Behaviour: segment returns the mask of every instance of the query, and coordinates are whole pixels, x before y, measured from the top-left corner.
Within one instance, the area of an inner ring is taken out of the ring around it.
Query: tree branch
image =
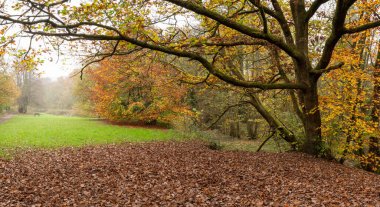
[[[268,32],[268,23],[266,18],[265,13],[259,0],[258,2],[259,6],[259,10],[261,19],[263,26],[263,33],[267,34]]]
[[[287,44],[280,38],[273,35],[264,33],[259,30],[248,27],[242,24],[240,24],[217,13],[209,10],[204,7],[189,1],[177,0],[164,0],[172,3],[201,15],[208,17],[226,26],[242,33],[251,37],[265,40],[275,45],[284,51],[290,56],[298,60],[302,59],[302,54],[293,47]]]
[[[358,33],[364,31],[368,29],[373,29],[371,28],[379,27],[380,25],[380,20],[372,22],[371,22],[363,25],[351,28],[345,28],[344,31],[345,34],[349,34]]]
[[[221,118],[232,108],[244,105],[244,104],[248,104],[246,103],[239,103],[237,104],[228,106],[218,117],[209,127],[206,128],[208,129],[212,129]]]
[[[276,130],[275,129],[273,130],[272,128],[271,132],[267,138],[263,141],[259,147],[256,152],[259,152],[264,145],[265,145],[268,140],[269,142],[269,139],[273,137],[275,134]]]
[[[286,19],[280,5],[277,0],[271,0],[274,8],[275,9],[277,18],[275,16],[275,18],[279,23],[282,30],[285,38],[288,44],[294,45],[294,42],[293,37]]]
[[[228,42],[207,42],[194,44],[186,45],[185,46],[195,47],[206,46],[214,46],[231,47],[245,45],[258,45],[265,46],[269,44],[267,41],[260,40],[254,41],[250,41],[240,40],[242,41]]]
[[[274,47],[271,51],[274,62],[281,76],[285,81],[285,82],[290,83],[290,79],[289,78],[285,72],[281,64],[280,59],[280,55],[277,49],[275,48]],[[289,91],[292,102],[293,108],[300,120],[304,123],[305,119],[305,117],[301,110],[298,99],[297,100],[296,93],[292,90]]]
[[[344,64],[344,62],[340,62],[334,65],[332,65],[324,69],[316,70],[309,71],[312,73],[315,74],[321,74],[329,72],[333,70],[341,68]]]
[[[249,0],[249,2],[258,8],[260,7],[265,13],[271,16],[276,19],[279,19],[280,18],[276,12],[267,7],[260,4],[259,3],[258,1],[254,0]]]
[[[49,19],[41,19],[32,21],[16,19],[4,15],[0,15],[0,19],[6,20],[11,22],[16,23],[23,25],[30,25],[28,26],[44,23],[51,25],[53,28],[72,29],[77,28],[83,26],[94,26],[115,32],[116,34],[121,35],[121,33],[116,28],[109,26],[93,22],[81,22],[74,24],[69,24],[71,25],[65,24],[56,24],[58,23],[52,21]]]
[[[80,33],[56,33],[34,32],[30,31],[27,33],[38,35],[46,36],[67,37],[67,36],[74,37],[80,37],[89,40],[122,40],[141,47],[177,56],[187,58],[198,61],[201,64],[212,74],[222,80],[233,85],[248,88],[259,88],[263,90],[276,89],[304,89],[307,87],[303,84],[289,83],[282,83],[272,84],[253,82],[249,81],[239,80],[216,69],[207,59],[198,54],[191,52],[174,49],[155,44],[152,44],[145,42],[123,35],[118,36],[96,35],[92,35]]]
[[[306,22],[308,22],[310,19],[315,13],[319,8],[321,5],[329,1],[330,0],[315,0],[312,4],[308,10],[306,14],[305,21]]]
[[[356,0],[352,0],[347,2],[343,0],[338,0],[337,2],[335,11],[332,23],[332,30],[330,35],[326,41],[321,57],[317,65],[314,69],[316,71],[320,70],[327,67],[330,61],[335,47],[338,42],[343,35],[344,33],[344,24],[346,17],[347,13],[349,9],[355,1]]]

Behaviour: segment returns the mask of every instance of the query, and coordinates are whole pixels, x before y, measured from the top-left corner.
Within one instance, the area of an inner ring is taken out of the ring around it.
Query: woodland
[[[170,153],[190,162],[205,162],[201,155],[196,161],[180,153],[181,149],[190,155],[197,152],[218,160],[225,159],[244,177],[253,172],[241,166],[250,165],[271,168],[271,174],[264,173],[265,183],[274,177],[274,182],[285,182],[289,189],[296,189],[306,195],[294,180],[281,181],[277,176],[305,176],[301,169],[312,168],[316,171],[329,171],[328,165],[335,170],[328,179],[319,177],[307,184],[312,193],[319,192],[314,181],[343,183],[345,189],[355,189],[346,173],[340,180],[339,175],[349,169],[365,183],[379,178],[380,166],[380,2],[376,0],[237,0],[230,1],[210,0],[144,0],[122,1],[96,0],[91,1],[47,0],[3,0],[0,9],[0,56],[13,58],[11,62],[1,62],[0,81],[0,111],[16,111],[21,114],[36,113],[48,113],[70,116],[91,117],[122,125],[152,126],[173,129],[188,137],[206,138],[210,149],[221,149],[220,139],[260,142],[257,151],[273,140],[285,153],[273,154],[240,152],[236,155],[230,152],[208,151],[198,141],[186,143],[154,143],[143,146],[118,145],[105,148],[90,147],[79,150],[63,149],[52,156],[73,156],[77,154],[106,153],[123,161],[128,160],[124,153],[143,152],[148,158],[140,157],[144,166],[156,158],[149,153],[160,147],[165,151],[156,153],[172,167],[189,170],[175,158],[167,158]],[[194,192],[185,192],[193,198],[192,204],[217,205],[266,206],[292,204],[296,206],[302,204],[313,205],[328,200],[326,205],[335,205],[340,202],[333,195],[340,190],[325,191],[326,198],[300,197],[287,197],[284,189],[254,189],[251,183],[235,181],[252,194],[234,191],[234,186],[219,168],[208,171],[180,176],[181,172],[160,163],[161,172],[179,176],[180,184],[170,180],[169,185],[184,193],[183,183],[195,184],[192,176],[204,176],[211,179],[210,173],[219,173],[211,183],[227,182],[229,190],[241,196],[235,201],[223,196],[217,187],[197,187],[206,197],[195,197]],[[44,62],[42,57],[48,54],[57,56],[70,54],[73,58],[80,59],[81,64],[70,76],[53,81],[39,77],[38,67]],[[359,200],[376,207],[379,194],[373,193],[378,186],[375,182],[352,195],[345,205],[360,206]],[[159,194],[156,200],[152,197],[142,203],[159,205],[170,205]],[[96,161],[89,157],[85,165],[108,166],[103,159]],[[32,163],[20,156],[16,160],[25,164],[24,168],[33,167]],[[115,173],[126,179],[123,169],[132,169],[121,165]],[[21,170],[14,162],[3,164],[11,170]],[[120,201],[122,193],[114,199],[131,206],[131,200]],[[28,43],[21,49],[17,43],[21,38]],[[264,160],[252,163],[244,156]],[[362,170],[346,168],[342,164],[353,166]],[[139,183],[139,193],[146,193]],[[275,170],[276,161],[282,163]],[[229,164],[223,163],[221,168],[227,168]],[[301,170],[293,173],[293,167]],[[94,192],[86,191],[89,197]],[[45,152],[38,152],[42,158]],[[138,172],[130,176],[140,176]],[[79,161],[72,157],[73,163]]]

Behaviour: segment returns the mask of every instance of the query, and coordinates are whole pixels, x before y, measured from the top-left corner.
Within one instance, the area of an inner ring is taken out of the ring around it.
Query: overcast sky
[[[55,79],[62,76],[68,76],[74,69],[78,69],[81,67],[80,63],[77,63],[73,57],[62,57],[57,61],[57,57],[53,55],[50,55],[52,59],[52,61],[46,60],[42,66],[40,66],[40,70],[42,73],[41,77],[48,77],[52,79]]]
[[[75,56],[75,54],[78,54],[78,51],[71,51],[68,49],[61,48],[59,58],[56,50],[51,48],[51,53],[46,53],[42,54],[39,58],[43,59],[44,63],[37,68],[42,77],[48,77],[52,79],[56,79],[62,76],[68,76],[73,70],[82,68],[82,64],[79,56]],[[157,26],[164,29],[168,27],[172,21],[180,25],[184,25],[189,24],[189,19],[182,16],[177,16],[175,20],[168,19],[167,22],[157,24]],[[20,37],[16,39],[17,49],[28,49],[30,42],[30,38],[24,38]],[[39,41],[33,40],[32,47],[36,49],[49,47],[50,44],[41,40]],[[82,2],[89,2],[89,0],[71,0],[69,4],[73,6],[78,6]],[[16,25],[10,32],[15,32],[18,30]],[[196,22],[193,18],[190,22]],[[16,0],[11,0],[12,3]],[[79,48],[79,45],[74,46]]]
[[[65,76],[69,76],[72,71],[76,69],[81,69],[80,57],[73,56],[74,51],[70,52],[69,50],[65,50],[61,51],[59,57],[56,50],[52,49],[51,53],[44,53],[37,57],[45,61],[43,64],[38,66],[38,73],[41,74],[41,77],[46,77],[50,78],[54,80],[60,77]],[[18,38],[16,41],[16,49],[27,49],[29,46],[29,38]],[[32,47],[36,49],[42,46],[39,45],[46,45],[40,42],[33,41]],[[8,56],[6,59],[7,62],[12,62],[13,58]]]
[[[82,66],[80,62],[80,58],[72,55],[75,53],[68,50],[62,50],[60,55],[58,59],[57,52],[53,49],[50,54],[46,53],[42,54],[39,58],[43,59],[44,63],[38,67],[38,72],[41,73],[41,77],[48,77],[52,79],[56,79],[63,76],[69,76],[72,71],[76,69],[80,69]],[[29,46],[29,38],[25,38],[19,37],[16,41],[16,49],[27,49]],[[32,47],[36,49],[37,48],[45,47],[48,45],[41,41],[33,41]],[[77,6],[81,2],[86,2],[86,0],[71,0],[69,4]],[[19,27],[15,26],[9,31],[10,34],[17,31]],[[8,56],[9,57],[5,57],[6,61],[10,62],[14,59]],[[16,2],[16,0],[8,0],[9,5]],[[12,10],[10,7],[6,9]]]

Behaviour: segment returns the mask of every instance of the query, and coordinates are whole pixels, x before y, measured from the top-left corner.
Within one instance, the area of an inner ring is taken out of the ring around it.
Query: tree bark
[[[318,155],[322,152],[323,148],[321,128],[321,115],[320,113],[318,99],[317,82],[315,81],[310,87],[310,89],[304,92],[304,110],[305,118],[304,122],[305,140],[302,149],[305,152],[309,154]]]
[[[320,155],[323,148],[321,128],[321,116],[319,108],[317,83],[320,75],[315,75],[311,73],[313,68],[308,57],[309,50],[308,49],[308,41],[309,37],[308,28],[308,16],[305,7],[305,2],[302,0],[298,1],[291,1],[291,7],[292,15],[295,25],[295,39],[296,47],[302,54],[301,60],[297,60],[293,59],[297,83],[303,83],[307,85],[307,89],[297,91],[301,102],[303,117],[303,123],[305,134],[305,139],[302,148],[303,152],[314,155]]]

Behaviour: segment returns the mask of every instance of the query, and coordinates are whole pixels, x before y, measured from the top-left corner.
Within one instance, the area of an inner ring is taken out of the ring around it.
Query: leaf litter
[[[191,142],[158,142],[134,144],[130,143],[115,145],[93,146],[78,148],[66,148],[54,150],[29,150],[18,153],[12,160],[0,160],[0,206],[160,206],[348,206],[380,206],[380,176],[375,174],[319,159],[300,153],[256,153],[232,151],[216,151],[208,149],[203,142],[189,141]]]

